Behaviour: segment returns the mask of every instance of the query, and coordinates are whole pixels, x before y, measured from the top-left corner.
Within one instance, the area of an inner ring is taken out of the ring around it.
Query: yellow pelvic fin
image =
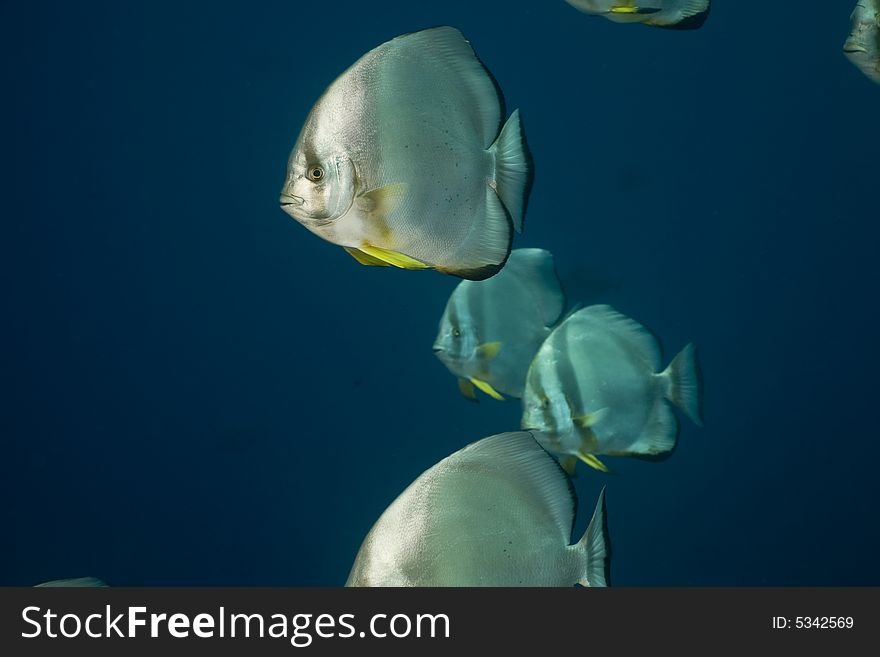
[[[608,412],[608,408],[602,408],[582,416],[573,416],[572,420],[574,424],[583,429],[589,428],[601,419]]]
[[[573,455],[566,455],[559,458],[560,465],[567,474],[572,477],[576,477],[576,465],[578,461],[577,457]]]
[[[360,250],[373,258],[393,266],[404,269],[427,269],[431,266],[424,263],[404,254],[371,245],[366,242],[360,246]]]
[[[478,400],[473,383],[469,380],[464,378],[458,378],[458,384],[459,390],[464,397],[472,401],[477,402]]]
[[[474,378],[469,378],[470,382],[480,390],[496,400],[503,401],[505,398],[499,393],[487,382]]]
[[[640,7],[631,2],[626,3],[628,4],[611,7],[608,11],[608,13],[624,14],[651,14],[660,12],[661,8],[649,7]]]
[[[490,342],[479,345],[475,350],[478,357],[485,360],[490,360],[495,358],[500,351],[502,343],[500,342]]]
[[[575,456],[592,468],[605,473],[609,473],[610,471],[598,458],[591,454],[586,453],[579,450]]]
[[[388,263],[373,257],[356,248],[350,247],[343,247],[345,251],[361,264],[369,266],[390,266]]]

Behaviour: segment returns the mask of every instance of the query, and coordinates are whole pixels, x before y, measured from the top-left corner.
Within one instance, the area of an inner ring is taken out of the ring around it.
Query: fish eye
[[[542,408],[549,408],[550,404],[550,399],[545,397],[541,399],[541,404]]]
[[[458,327],[452,329],[452,336],[457,338],[461,336],[461,332]]]
[[[319,181],[323,179],[325,175],[324,169],[318,165],[314,165],[308,168],[307,176],[309,179],[315,182]]]

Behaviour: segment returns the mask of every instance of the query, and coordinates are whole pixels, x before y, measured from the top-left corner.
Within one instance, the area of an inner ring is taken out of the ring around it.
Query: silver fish
[[[601,16],[618,23],[639,23],[662,28],[686,30],[700,28],[709,15],[711,8],[710,0],[565,0],[571,5],[587,14]]]
[[[35,585],[35,587],[109,587],[104,581],[94,577],[82,577],[80,578],[76,578],[53,580]]]
[[[289,158],[287,175],[280,199],[282,209],[316,235],[343,247],[362,264],[418,269],[431,268],[467,279],[480,280],[498,273],[508,257],[514,230],[521,230],[531,183],[531,162],[518,110],[501,126],[504,110],[501,92],[462,34],[452,27],[439,27],[397,37],[368,52],[331,84],[311,110]]]
[[[544,342],[529,369],[523,401],[522,428],[533,431],[537,440],[548,450],[561,456],[564,468],[571,474],[578,459],[597,469],[608,471],[596,455],[655,455],[670,451],[674,446],[679,425],[668,401],[679,407],[695,424],[702,425],[700,414],[702,386],[693,345],[688,345],[661,372],[661,355],[657,339],[641,325],[606,305],[594,305],[575,312],[561,323]]]
[[[875,82],[880,83],[880,0],[859,0],[851,16],[851,31],[843,47],[844,55],[869,78]]]
[[[541,344],[561,315],[565,305],[565,297],[554,267],[553,255],[544,249],[528,248],[513,250],[506,265],[500,273],[485,281],[461,281],[448,299],[433,347],[435,353],[453,375],[459,377],[459,388],[469,399],[475,399],[474,386],[496,399],[503,399],[503,394],[518,398],[522,396],[528,367]]]
[[[576,544],[568,545],[575,515],[576,497],[570,482],[553,458],[526,431],[494,435],[476,442],[452,454],[421,474],[385,511],[367,535],[357,555],[345,586],[574,586],[606,586],[607,557],[603,490],[586,532]]]

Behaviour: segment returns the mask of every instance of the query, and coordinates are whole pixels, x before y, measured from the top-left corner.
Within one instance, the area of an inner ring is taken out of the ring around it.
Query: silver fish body
[[[607,557],[604,518],[604,495],[600,495],[593,517],[582,539],[569,546],[576,501],[570,482],[553,458],[547,454],[527,431],[490,436],[459,450],[421,474],[386,510],[365,537],[345,586],[573,586],[576,582],[586,586],[606,586]]]
[[[343,247],[362,264],[391,265],[411,269],[431,268],[477,281],[498,273],[509,254],[514,229],[521,229],[531,182],[531,162],[518,112],[514,112],[502,128],[503,99],[493,79],[459,31],[449,26],[399,36],[368,52],[330,85],[310,112],[290,156],[281,202],[283,210],[321,238]]]
[[[851,16],[851,31],[843,47],[844,55],[870,79],[880,84],[880,0],[859,0]]]
[[[544,447],[557,454],[581,459],[593,467],[603,468],[595,455],[659,454],[672,450],[676,440],[678,423],[668,401],[681,408],[695,423],[700,424],[701,384],[693,346],[689,345],[676,356],[666,370],[661,371],[660,349],[656,338],[638,323],[605,305],[593,305],[578,311],[562,322],[544,342],[529,369],[523,401],[522,428],[531,430]]]
[[[503,270],[488,280],[460,282],[448,299],[433,347],[434,352],[452,374],[459,377],[461,390],[470,397],[468,384],[478,387],[497,398],[504,394],[518,398],[522,396],[528,367],[538,349],[562,314],[565,304],[565,296],[555,270],[552,253],[542,249],[529,248],[513,250]]]
[[[651,26],[672,29],[687,30],[701,27],[709,15],[711,8],[711,0],[565,0],[572,6],[587,14],[601,16],[618,23],[640,23]]]

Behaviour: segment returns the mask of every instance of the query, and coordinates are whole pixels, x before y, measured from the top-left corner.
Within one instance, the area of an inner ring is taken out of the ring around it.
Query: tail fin
[[[698,426],[703,426],[701,414],[702,396],[702,379],[696,355],[696,347],[692,344],[688,344],[675,357],[663,373],[668,381],[666,397]]]
[[[495,190],[502,203],[511,216],[515,230],[522,233],[524,217],[532,182],[533,167],[532,158],[526,140],[518,110],[515,110],[504,125],[499,136],[489,150],[495,154]]]
[[[578,543],[576,547],[584,552],[584,572],[578,583],[586,587],[603,587],[608,586],[608,571],[610,552],[608,546],[607,529],[605,519],[605,487],[600,493],[594,513],[585,533]]]

